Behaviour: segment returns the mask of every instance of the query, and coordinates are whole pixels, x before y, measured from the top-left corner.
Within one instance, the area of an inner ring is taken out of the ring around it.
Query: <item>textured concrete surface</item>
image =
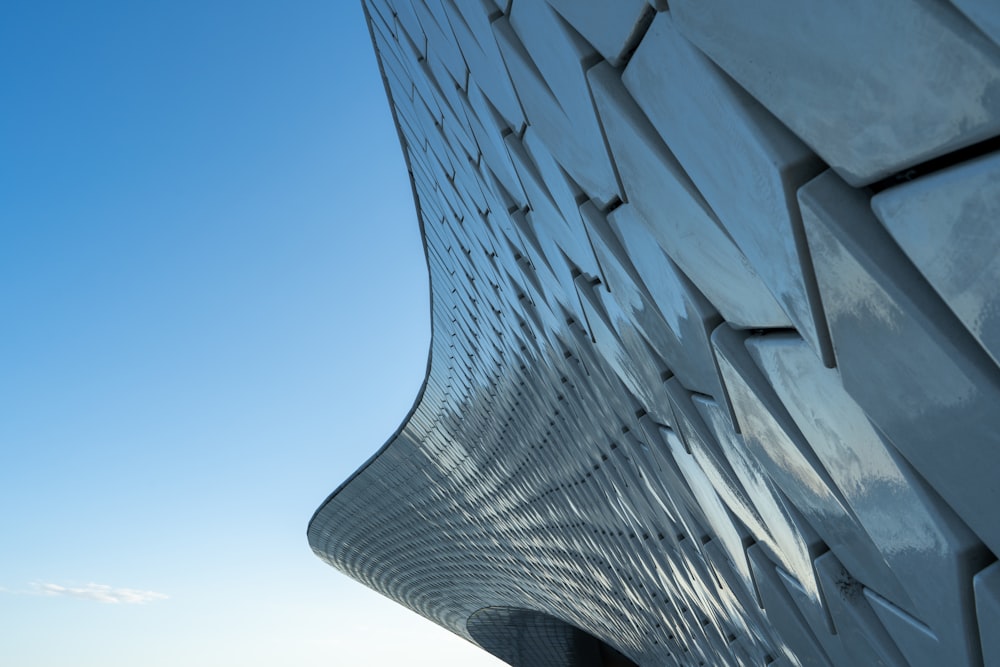
[[[824,665],[1000,666],[1000,573],[1000,333],[1000,65],[996,13],[989,2],[693,2],[518,0],[367,0],[365,5],[414,186],[431,279],[433,336],[427,383],[395,437],[320,507],[308,528],[309,545],[330,564],[515,665]]]

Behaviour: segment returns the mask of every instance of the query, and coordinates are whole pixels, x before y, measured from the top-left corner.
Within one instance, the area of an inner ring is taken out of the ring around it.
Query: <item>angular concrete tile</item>
[[[646,410],[660,423],[666,425],[670,424],[669,400],[662,383],[665,367],[653,366],[655,356],[628,317],[611,297],[603,298],[599,287],[592,287],[584,276],[578,276],[577,283],[589,327],[594,337],[597,346],[605,360],[609,363],[623,383],[637,398]]]
[[[959,662],[972,660],[967,647],[976,645],[971,594],[967,582],[989,556],[978,539],[882,438],[843,388],[836,370],[824,368],[800,338],[790,333],[750,337],[746,344],[756,364],[761,368],[811,447],[845,499],[861,527],[871,537],[893,575],[892,586],[901,585],[906,596],[897,598],[878,580],[865,582],[867,586],[927,624],[939,639],[945,652]]]
[[[602,124],[621,176],[627,201],[635,206],[660,246],[729,322],[737,326],[756,327],[789,327],[791,322],[744,257],[720,225],[700,194],[624,88],[616,72],[606,64],[590,69],[589,77]]]
[[[675,377],[666,383],[675,422],[675,430],[680,434],[687,449],[697,462],[728,509],[747,529],[758,540],[765,541],[769,540],[769,529],[730,464],[724,451],[704,421],[695,404],[693,395],[680,385]]]
[[[686,451],[682,442],[671,429],[670,437],[665,437],[671,454],[680,472],[686,480],[700,507],[703,512],[714,537],[722,547],[732,565],[740,575],[745,589],[752,590],[753,586],[748,564],[746,560],[743,536],[734,523],[726,506],[719,497],[705,472],[699,465],[694,457]]]
[[[769,384],[755,366],[744,346],[745,334],[722,324],[713,334],[713,342],[728,394],[749,454],[753,456],[829,547],[858,579],[884,588],[891,596],[906,599],[906,594],[869,535],[860,527],[849,506],[814,451],[810,448]]]
[[[884,191],[872,198],[872,208],[898,244],[996,363],[1000,364],[1000,226],[1000,153],[991,153]]]
[[[653,10],[645,0],[624,0],[614,3],[608,3],[601,0],[547,0],[549,4],[614,66],[620,65],[624,56],[642,35],[651,18]]]
[[[680,31],[810,146],[851,185],[861,186],[1000,133],[1000,48],[970,26],[965,17],[947,4],[914,0],[860,1],[808,4],[787,0],[771,0],[763,4],[724,0],[675,0],[669,4]]]
[[[677,32],[670,13],[659,13],[624,71],[622,81],[737,245],[800,332],[828,364],[832,364],[832,355],[795,194],[799,187],[825,169],[823,164],[799,139]]]
[[[817,607],[821,606],[820,592],[813,573],[812,560],[824,547],[813,529],[789,504],[756,458],[750,455],[742,436],[732,431],[729,413],[716,402],[695,396],[693,400],[697,410],[719,444],[728,462],[767,530],[753,533],[761,545],[766,546],[770,556],[799,581]],[[739,508],[730,506],[731,511],[739,517]]]
[[[453,0],[442,0],[443,5],[450,18],[453,33],[472,76],[480,83],[484,92],[511,128],[519,129],[525,122],[523,112],[493,34],[487,8],[487,0],[464,0],[460,3]]]
[[[962,13],[997,44],[1000,45],[1000,6],[990,0],[951,0],[951,4],[955,5]]]
[[[930,667],[951,663],[953,659],[941,646],[936,637],[927,626],[922,623],[869,589],[863,589],[863,593],[871,608],[878,617],[881,623],[907,661],[909,667]]]
[[[784,643],[780,648],[791,659],[803,667],[832,667],[828,658],[805,619],[804,619],[779,578],[775,564],[767,558],[759,546],[753,545],[747,551],[757,588],[763,601],[765,613],[768,620],[777,630]]]
[[[849,658],[847,648],[835,629],[828,604],[826,608],[813,605],[806,592],[796,580],[778,567],[776,569],[779,579],[798,610],[812,631],[815,638],[833,665],[862,664],[870,664],[863,660],[859,661]],[[828,601],[830,596],[825,596],[824,601]],[[827,552],[822,558],[831,553]]]
[[[864,596],[862,584],[851,576],[831,551],[815,559],[816,570],[841,648],[845,655],[837,664],[870,665],[874,667],[908,667],[908,663],[884,628]]]
[[[589,196],[605,204],[620,196],[617,176],[604,142],[587,88],[584,70],[585,55],[552,13],[551,9],[541,3],[528,4],[519,15],[531,12],[519,23],[529,43],[522,42],[521,36],[504,16],[492,23],[495,36],[525,112],[526,120],[538,130],[539,135],[562,167]],[[539,66],[555,69],[547,77],[539,70]],[[546,60],[539,60],[537,51],[551,56]]]
[[[843,386],[893,445],[995,553],[1000,552],[1000,514],[986,509],[1000,506],[1000,485],[996,484],[996,471],[1000,469],[1000,434],[996,406],[1000,404],[1000,371],[927,285],[871,213],[865,193],[851,189],[830,171],[804,186],[799,196]]]
[[[592,204],[586,202],[580,209],[590,231],[590,238],[601,267],[605,287],[632,318],[654,350],[666,361],[671,372],[678,376],[685,385],[706,394],[714,394],[720,391],[709,344],[707,327],[696,329],[697,322],[686,318],[695,305],[684,290],[683,278],[666,257],[655,246],[651,249],[659,255],[659,265],[655,269],[661,283],[674,278],[673,289],[668,288],[669,297],[682,308],[681,313],[671,310],[664,313],[646,289],[628,253],[613,232],[607,219],[593,208]],[[699,336],[700,340],[682,339],[684,335]],[[611,214],[618,217],[624,206]],[[663,316],[671,317],[670,325]]]

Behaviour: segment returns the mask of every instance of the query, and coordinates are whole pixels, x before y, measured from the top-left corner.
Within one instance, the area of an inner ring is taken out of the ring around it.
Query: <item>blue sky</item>
[[[312,555],[305,540],[305,525],[318,504],[389,436],[412,404],[424,373],[429,335],[426,275],[406,172],[357,0],[112,2],[14,0],[0,23],[0,625],[0,664],[15,667],[337,665],[500,665],[491,657],[333,571]]]

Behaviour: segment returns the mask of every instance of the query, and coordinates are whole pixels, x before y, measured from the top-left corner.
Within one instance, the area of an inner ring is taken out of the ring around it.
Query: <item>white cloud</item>
[[[117,588],[107,585],[92,583],[76,587],[67,587],[52,583],[35,583],[34,588],[37,593],[48,596],[62,596],[93,600],[98,602],[110,604],[142,604],[153,601],[167,599],[168,595],[157,592],[126,588]]]

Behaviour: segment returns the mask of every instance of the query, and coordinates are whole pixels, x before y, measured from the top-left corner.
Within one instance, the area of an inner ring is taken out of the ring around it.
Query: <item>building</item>
[[[882,0],[875,2],[641,0],[366,0],[365,7],[413,184],[425,244],[432,294],[432,347],[426,384],[396,435],[318,509],[307,530],[311,548],[328,563],[515,665],[1000,665],[1000,89],[1000,12],[986,0]]]

